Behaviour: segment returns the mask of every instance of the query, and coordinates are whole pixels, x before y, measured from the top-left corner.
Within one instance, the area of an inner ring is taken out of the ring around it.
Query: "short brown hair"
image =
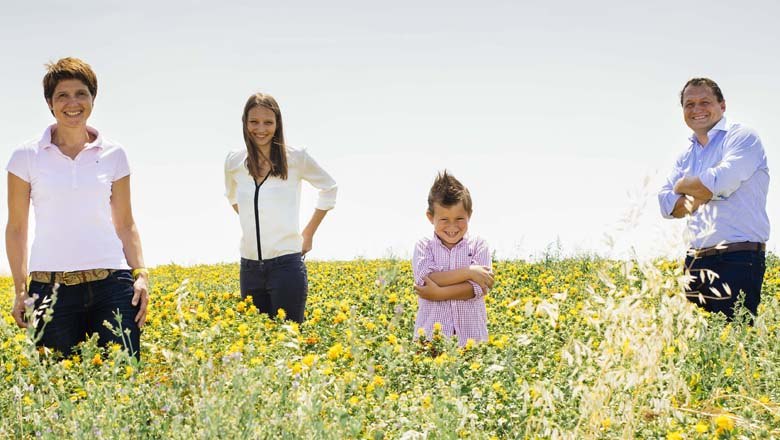
[[[263,93],[255,93],[249,97],[245,105],[242,117],[243,134],[248,154],[246,161],[246,165],[251,176],[256,179],[260,179],[260,168],[261,160],[268,161],[271,167],[270,175],[278,177],[283,180],[286,180],[288,175],[288,169],[281,111],[277,102],[271,95]],[[266,158],[259,150],[247,127],[247,123],[250,110],[256,107],[263,107],[268,109],[274,113],[276,120],[276,129],[272,139],[271,146],[270,157]]]
[[[462,201],[464,210],[470,215],[472,214],[472,201],[469,190],[459,181],[445,170],[442,172],[438,173],[436,178],[429,192],[428,199],[428,213],[434,215],[434,202],[442,206],[447,207],[453,206]]]
[[[688,81],[684,86],[680,92],[680,102],[683,106],[683,96],[685,91],[687,87],[692,86],[705,86],[709,87],[712,91],[716,98],[719,103],[725,101],[721,90],[717,83],[711,79],[703,77],[699,78],[693,78]]]
[[[77,79],[86,85],[93,98],[96,98],[98,86],[96,76],[90,65],[80,59],[71,57],[67,57],[59,60],[55,63],[51,63],[46,64],[47,72],[43,79],[43,85],[46,102],[51,101],[55,89],[60,81],[68,79]]]

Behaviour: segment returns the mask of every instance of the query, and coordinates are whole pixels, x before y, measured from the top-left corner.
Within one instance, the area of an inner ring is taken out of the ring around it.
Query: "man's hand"
[[[706,187],[702,183],[698,176],[685,176],[677,180],[673,188],[675,193],[683,195],[688,195],[697,199],[701,199],[708,202],[713,197],[713,193]]]
[[[487,292],[493,286],[494,282],[494,278],[493,273],[490,267],[478,265],[471,265],[469,268],[470,275],[470,279],[474,282],[479,285],[483,292]]]
[[[439,296],[440,286],[438,285],[427,276],[424,278],[425,284],[422,286],[415,285],[414,287],[417,295],[424,299],[428,300],[435,301],[439,300]]]
[[[672,216],[676,218],[682,218],[687,215],[691,215],[700,207],[709,201],[700,199],[687,195],[682,195],[684,196],[679,197],[672,212]]]

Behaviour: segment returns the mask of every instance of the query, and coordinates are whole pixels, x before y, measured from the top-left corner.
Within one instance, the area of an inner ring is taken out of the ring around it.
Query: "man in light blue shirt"
[[[757,312],[765,268],[765,243],[768,239],[770,227],[766,207],[769,178],[766,155],[760,139],[755,131],[738,123],[727,121],[724,115],[726,104],[719,86],[709,78],[694,78],[687,82],[680,93],[685,122],[693,131],[688,149],[678,158],[673,171],[658,195],[662,215],[666,218],[687,218],[692,245],[685,262],[693,278],[687,291],[688,299],[713,313],[723,312],[730,321],[734,316],[735,305],[740,291],[745,293],[744,305],[754,316]]]

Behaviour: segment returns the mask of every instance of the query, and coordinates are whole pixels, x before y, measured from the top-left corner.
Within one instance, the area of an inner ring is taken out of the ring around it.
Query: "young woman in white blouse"
[[[302,257],[312,248],[314,234],[328,211],[335,206],[337,187],[332,177],[314,161],[305,149],[294,148],[285,144],[281,112],[276,100],[270,95],[258,93],[250,96],[245,105],[242,118],[243,133],[246,148],[228,155],[225,162],[225,175],[226,195],[234,210],[238,213],[242,230],[241,244],[240,285],[242,297],[251,296],[254,304],[261,312],[275,316],[281,308],[289,320],[303,322],[308,288],[307,271]],[[301,233],[299,227],[300,192],[303,179],[320,191],[313,215]]]
[[[78,343],[97,332],[99,344],[118,343],[139,357],[140,327],[145,323],[148,303],[147,272],[144,266],[139,234],[133,219],[130,197],[130,168],[123,148],[87,125],[97,91],[97,79],[90,66],[77,58],[64,58],[50,65],[43,81],[45,99],[56,122],[48,127],[40,137],[24,144],[14,151],[8,165],[8,222],[6,230],[6,249],[16,293],[12,315],[20,328],[35,324],[39,337],[39,344],[69,355]],[[36,226],[28,266],[27,249],[29,211],[31,202],[35,210]],[[121,328],[128,333],[116,335],[104,325],[105,320],[119,328],[114,316],[121,313]],[[25,316],[27,306],[34,306],[36,312],[31,316]],[[42,317],[43,313],[52,313],[48,324]],[[31,280],[28,288],[26,284],[28,274]]]

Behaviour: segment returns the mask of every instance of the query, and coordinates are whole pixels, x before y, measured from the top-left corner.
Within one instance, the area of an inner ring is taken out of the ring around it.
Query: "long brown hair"
[[[270,163],[271,167],[270,175],[278,177],[283,180],[287,179],[288,171],[286,151],[283,132],[283,125],[282,118],[279,106],[275,99],[270,95],[262,93],[254,93],[247,101],[244,108],[242,119],[243,134],[248,154],[247,158],[245,163],[251,176],[257,180],[260,178],[260,167],[261,161],[266,161]],[[270,157],[266,157],[260,150],[249,132],[247,126],[248,115],[251,109],[260,106],[270,110],[274,113],[276,120],[276,129],[272,139],[271,146]]]

